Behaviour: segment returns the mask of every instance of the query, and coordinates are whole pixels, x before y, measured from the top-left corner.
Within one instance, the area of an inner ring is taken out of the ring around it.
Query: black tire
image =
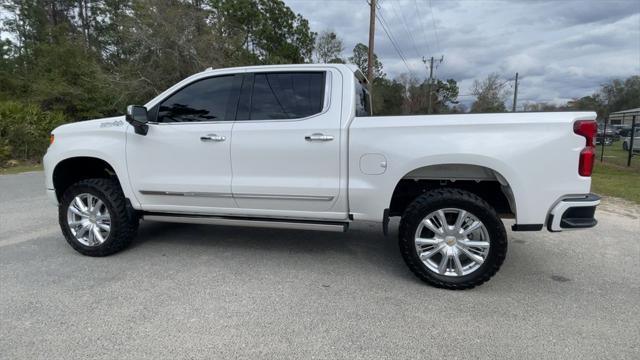
[[[63,233],[67,241],[75,250],[84,255],[95,257],[99,257],[111,255],[124,249],[131,243],[137,232],[139,221],[138,217],[127,206],[126,199],[117,181],[109,179],[98,178],[96,179],[88,179],[80,181],[72,185],[64,192],[59,208],[59,223]],[[83,193],[88,193],[102,200],[109,212],[111,219],[110,232],[104,243],[96,246],[87,246],[78,241],[72,233],[67,221],[67,211],[70,204],[76,196]]]
[[[486,201],[474,194],[463,190],[451,188],[444,188],[427,192],[419,196],[406,209],[401,219],[399,231],[399,247],[404,260],[411,271],[421,280],[436,287],[454,290],[470,289],[487,281],[498,271],[506,256],[507,250],[507,235],[503,224],[495,211]],[[479,268],[470,274],[459,276],[445,276],[429,270],[419,257],[415,244],[415,235],[419,225],[424,218],[432,212],[444,208],[459,208],[472,214],[480,220],[485,226],[489,235],[489,251],[485,260]]]

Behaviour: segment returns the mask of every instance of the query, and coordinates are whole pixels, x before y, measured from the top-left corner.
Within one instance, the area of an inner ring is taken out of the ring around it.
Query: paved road
[[[344,234],[143,223],[135,246],[109,258],[86,258],[73,251],[62,238],[56,224],[56,210],[44,199],[42,173],[0,176],[0,358],[77,359],[81,358],[128,359],[191,358],[389,358],[591,358],[640,359],[640,209],[608,200],[599,213],[600,225],[593,231],[560,233],[510,233],[509,255],[502,269],[490,282],[474,290],[458,292],[435,289],[422,284],[407,270],[398,253],[395,232],[388,238],[383,237],[378,226],[363,224]]]

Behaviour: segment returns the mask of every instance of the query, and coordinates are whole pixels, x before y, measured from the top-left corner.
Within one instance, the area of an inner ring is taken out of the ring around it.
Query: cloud
[[[506,80],[512,78],[517,71],[520,76],[519,97],[524,100],[559,102],[591,94],[605,81],[640,74],[640,1],[608,1],[550,0],[546,1],[424,0],[379,0],[379,11],[407,62],[409,69],[400,58],[378,21],[376,25],[376,43],[375,50],[383,64],[385,71],[391,78],[410,71],[423,78],[428,74],[421,57],[444,57],[444,61],[436,71],[438,78],[453,78],[459,82],[462,94],[468,94],[473,81],[496,71]],[[369,8],[366,1],[328,0],[284,0],[291,8],[309,20],[313,31],[332,29],[344,40],[346,58],[356,43],[368,41]],[[461,97],[462,102],[468,103],[473,98]]]

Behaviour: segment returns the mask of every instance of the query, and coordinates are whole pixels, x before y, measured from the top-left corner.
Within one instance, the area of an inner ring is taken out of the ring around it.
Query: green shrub
[[[62,112],[54,111],[42,111],[39,106],[32,104],[28,104],[12,101],[0,102],[0,154],[1,166],[8,158],[30,160],[39,160],[43,155],[48,147],[50,132],[56,127],[68,121]]]
[[[12,148],[7,139],[1,139],[0,142],[0,167],[4,164],[11,158],[12,154]]]

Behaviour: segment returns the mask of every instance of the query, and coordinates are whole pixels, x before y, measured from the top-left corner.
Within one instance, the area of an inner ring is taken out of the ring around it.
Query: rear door
[[[246,74],[243,81],[231,146],[232,166],[233,170],[232,191],[237,204],[240,208],[300,212],[330,212],[340,195],[340,142],[341,79],[330,71],[282,71],[278,72],[259,72]]]

